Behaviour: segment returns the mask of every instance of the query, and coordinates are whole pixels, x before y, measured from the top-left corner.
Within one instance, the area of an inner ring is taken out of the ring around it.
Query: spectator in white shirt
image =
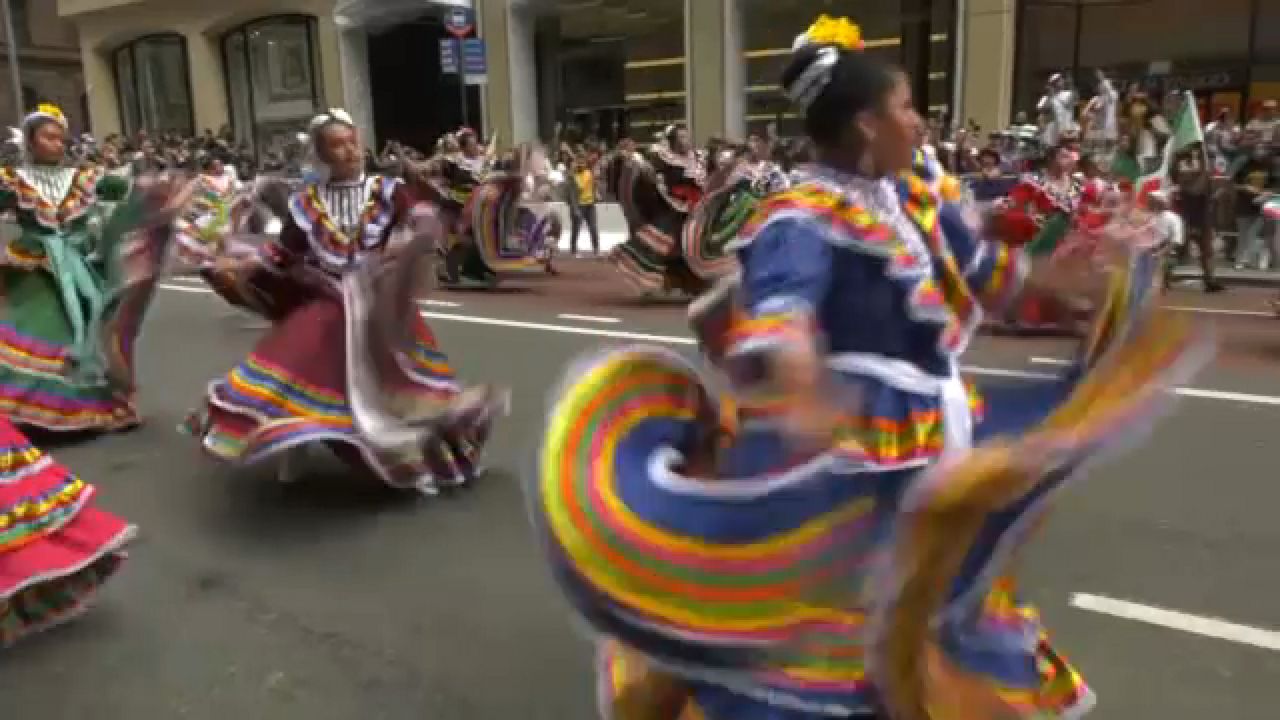
[[[1039,102],[1037,108],[1041,115],[1047,118],[1043,128],[1041,139],[1044,147],[1051,148],[1058,145],[1062,137],[1075,134],[1078,130],[1074,118],[1076,99],[1074,92],[1067,88],[1066,80],[1059,72],[1049,78],[1045,94]]]

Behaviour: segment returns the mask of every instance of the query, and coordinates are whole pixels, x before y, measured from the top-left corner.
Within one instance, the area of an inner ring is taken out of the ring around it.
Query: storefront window
[[[590,0],[581,2],[564,2],[537,22],[538,79],[540,104],[556,109],[548,121],[559,128],[563,139],[576,140],[598,138],[610,143],[621,137],[648,139],[669,124],[686,120],[684,0]],[[553,128],[542,127],[544,135],[553,135]]]
[[[315,19],[305,16],[278,16],[258,20],[231,31],[223,37],[222,49],[227,81],[228,101],[233,130],[238,141],[247,143],[260,155],[278,150],[320,110],[318,48],[315,39]]]
[[[905,68],[912,76],[918,108],[945,114],[950,108],[952,89],[950,76],[954,54],[951,48],[951,29],[954,23],[954,0],[740,0],[745,58],[747,128],[751,132],[764,132],[773,124],[781,136],[797,136],[803,133],[800,120],[777,83],[789,59],[794,39],[819,15],[846,16],[860,26],[867,50]]]
[[[118,49],[114,52],[113,61],[123,130],[130,135],[143,131],[154,133],[173,132],[188,136],[195,134],[185,38],[175,34],[142,37]]]
[[[1192,90],[1204,105],[1239,107],[1248,89],[1251,0],[1216,0],[1210,3],[1190,3],[1174,0],[1020,0],[1015,98],[1015,109],[1032,115],[1048,76],[1060,72],[1074,80],[1079,93],[1086,97],[1095,93],[1095,70],[1101,69],[1121,86],[1137,84],[1150,93],[1160,95],[1172,90]],[[1158,17],[1158,32],[1151,23]]]
[[[1250,75],[1249,102],[1251,111],[1255,110],[1266,100],[1280,101],[1280,32],[1276,32],[1280,25],[1280,3],[1258,0],[1257,11],[1258,15],[1253,25],[1255,46]]]

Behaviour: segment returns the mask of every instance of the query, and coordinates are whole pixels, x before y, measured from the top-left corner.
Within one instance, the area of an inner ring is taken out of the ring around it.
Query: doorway
[[[440,61],[440,40],[447,37],[439,16],[428,14],[413,21],[401,24],[379,33],[370,33],[368,43],[370,81],[373,110],[376,152],[380,152],[387,142],[394,140],[430,155],[438,138],[445,133],[455,131],[463,124],[456,76],[442,77]],[[478,88],[470,87],[466,89],[468,123],[480,130],[480,101]]]

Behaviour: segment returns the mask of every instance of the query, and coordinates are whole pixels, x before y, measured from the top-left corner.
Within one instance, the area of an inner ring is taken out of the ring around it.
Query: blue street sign
[[[447,32],[455,37],[462,38],[470,34],[474,28],[474,20],[471,10],[464,8],[451,8],[444,13],[444,26]]]
[[[458,74],[460,65],[457,40],[450,38],[444,38],[440,40],[440,62],[442,74]]]
[[[487,76],[486,50],[485,41],[477,38],[462,39],[462,64],[464,74],[468,76]]]

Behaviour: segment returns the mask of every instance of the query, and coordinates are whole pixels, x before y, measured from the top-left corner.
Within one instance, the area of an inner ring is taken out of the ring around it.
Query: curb
[[[1217,271],[1216,276],[1219,282],[1229,287],[1274,288],[1280,289],[1280,272],[1239,270],[1224,268]],[[1188,267],[1184,266],[1174,270],[1172,276],[1175,281],[1201,281],[1202,273],[1199,267]]]

